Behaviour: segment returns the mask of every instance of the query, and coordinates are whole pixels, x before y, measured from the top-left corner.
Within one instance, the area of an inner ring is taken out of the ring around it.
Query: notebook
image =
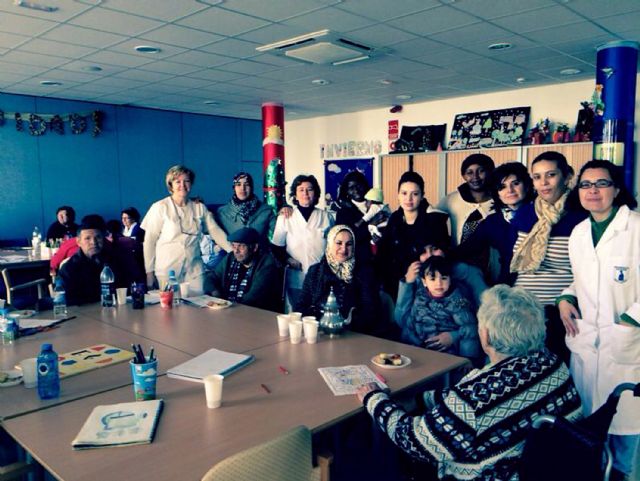
[[[71,443],[74,450],[121,446],[152,443],[157,424],[163,405],[163,400],[151,400],[107,405],[101,405],[94,408],[76,437]]]
[[[376,383],[380,389],[388,389],[387,385],[381,381],[369,367],[364,365],[350,365],[352,366],[331,367],[317,368],[320,374],[335,396],[350,395],[356,394],[357,388],[362,385],[370,383]]]
[[[215,374],[228,375],[245,366],[252,362],[256,358],[252,355],[248,355],[231,353],[212,348],[200,355],[167,371],[168,377],[192,381],[200,382],[208,375]]]

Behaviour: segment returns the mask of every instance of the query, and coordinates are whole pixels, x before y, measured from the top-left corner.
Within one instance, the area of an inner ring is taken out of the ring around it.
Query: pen
[[[280,365],[281,366],[278,366],[279,371],[284,374],[287,375],[289,374],[289,372],[284,366]]]
[[[154,347],[152,346],[150,350],[149,359],[149,361],[153,361],[154,359]]]
[[[143,350],[140,344],[137,344],[138,351],[139,355],[139,362],[142,364],[146,363],[146,358],[145,358]]]
[[[260,384],[261,388],[268,394],[271,394],[271,392],[269,388],[264,384]]]
[[[386,380],[381,374],[377,373],[375,373],[376,378],[382,382],[386,384],[387,381]]]

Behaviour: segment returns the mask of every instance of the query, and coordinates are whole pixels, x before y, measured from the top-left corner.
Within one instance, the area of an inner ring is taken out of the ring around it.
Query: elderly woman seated
[[[333,289],[340,307],[340,312],[343,317],[347,317],[351,308],[355,308],[350,328],[359,332],[371,334],[376,332],[378,328],[376,312],[378,312],[379,296],[373,280],[373,274],[366,264],[360,261],[356,262],[355,251],[355,237],[351,228],[345,225],[336,225],[328,233],[325,255],[320,262],[311,266],[304,282],[302,292],[298,304],[293,307],[305,315],[312,315],[320,319],[331,288]]]
[[[375,421],[397,446],[412,456],[429,463],[437,468],[439,478],[474,480],[518,480],[517,470],[525,436],[533,420],[540,414],[560,415],[572,420],[580,416],[580,400],[567,368],[558,357],[544,348],[545,322],[542,307],[534,296],[521,289],[498,285],[484,293],[478,315],[480,341],[491,363],[481,369],[473,370],[450,389],[424,393],[426,409],[421,416],[410,416],[372,383],[359,387],[358,396]]]

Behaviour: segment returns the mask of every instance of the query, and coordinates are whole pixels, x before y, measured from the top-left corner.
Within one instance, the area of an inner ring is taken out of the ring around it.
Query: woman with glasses
[[[203,234],[208,233],[218,245],[228,252],[232,249],[226,235],[216,222],[211,213],[203,203],[190,200],[189,194],[195,178],[195,172],[178,164],[167,171],[165,182],[170,195],[152,205],[142,222],[142,227],[145,231],[144,250],[145,269],[147,274],[147,285],[151,288],[157,283],[159,287],[164,286],[168,279],[169,271],[174,270],[178,282],[189,281],[191,293],[203,293],[205,276],[200,248],[200,241]]]
[[[638,204],[625,187],[622,170],[607,161],[593,160],[584,165],[580,173],[576,189],[580,203],[589,213],[589,218],[576,226],[569,239],[569,254],[574,280],[558,300],[561,318],[566,330],[566,342],[571,352],[571,371],[583,404],[584,415],[588,415],[599,408],[619,383],[640,383],[640,214],[632,211]],[[625,479],[624,475],[631,475],[640,437],[640,398],[623,395],[609,431],[615,471],[610,479]]]

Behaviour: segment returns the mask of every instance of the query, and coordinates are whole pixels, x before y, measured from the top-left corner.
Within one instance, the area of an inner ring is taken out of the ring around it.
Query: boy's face
[[[436,298],[440,298],[445,296],[449,289],[451,285],[450,277],[447,275],[441,275],[438,271],[433,273],[426,273],[424,278],[422,280],[425,287],[429,292],[432,297]]]

